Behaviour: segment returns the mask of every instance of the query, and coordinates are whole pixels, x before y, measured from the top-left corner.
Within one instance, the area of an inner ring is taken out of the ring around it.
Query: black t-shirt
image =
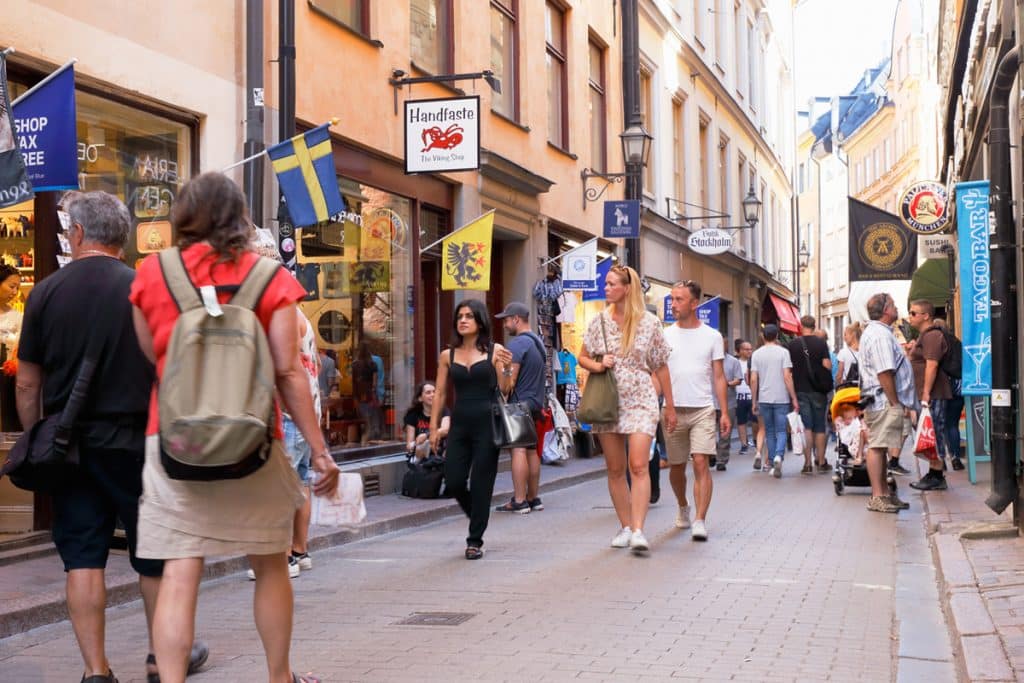
[[[109,335],[108,342],[93,378],[78,421],[84,425],[95,422],[132,427],[133,433],[140,424],[144,431],[154,374],[153,367],[142,353],[134,330],[129,292],[136,273],[120,261],[102,255],[74,261],[36,285],[27,300],[18,350],[18,359],[41,366],[43,377],[41,398],[45,415],[52,415],[62,410],[69,397],[91,336],[95,334]],[[112,330],[98,328],[104,315],[110,316]],[[104,428],[103,442],[113,440],[109,428]],[[115,307],[111,313],[100,313],[107,306]]]
[[[407,412],[404,418],[404,425],[413,427],[415,431],[414,437],[421,434],[425,434],[429,435],[430,421],[430,417],[424,414],[421,407]],[[445,408],[442,413],[442,418],[450,415],[449,409]]]
[[[792,364],[792,372],[795,390],[799,392],[811,392],[826,393],[832,389],[826,385],[825,379],[826,373],[830,381],[831,373],[826,370],[822,364],[823,360],[831,359],[826,342],[820,338],[812,335],[794,338],[788,345]],[[802,341],[806,343],[810,367],[816,374],[818,386],[812,386],[808,374],[808,359],[805,355]]]

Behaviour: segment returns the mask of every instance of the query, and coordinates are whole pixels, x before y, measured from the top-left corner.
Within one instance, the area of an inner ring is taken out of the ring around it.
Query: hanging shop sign
[[[930,259],[947,258],[947,254],[955,251],[955,236],[951,234],[933,234],[931,235],[920,235],[918,238],[918,262],[923,262]]]
[[[36,191],[75,189],[79,188],[78,165],[79,151],[76,126],[75,72],[73,66],[69,64],[51,76],[45,83],[18,100],[13,109],[17,137],[28,177]]]
[[[479,168],[480,134],[479,96],[405,101],[404,106],[405,170],[406,174],[475,170]]]
[[[715,255],[724,253],[730,250],[733,246],[733,242],[731,234],[725,231],[714,228],[704,228],[691,234],[688,239],[688,245],[692,251],[704,255]]]
[[[699,320],[706,325],[714,329],[718,329],[720,320],[719,314],[720,312],[720,298],[716,296],[700,304],[697,309],[697,315]]]
[[[640,235],[640,200],[619,200],[617,201],[604,201],[604,210],[603,236],[607,238],[628,238],[637,239]]]
[[[916,267],[917,245],[917,235],[901,226],[897,217],[876,207],[848,197],[849,241],[848,276],[850,282],[885,280],[910,280]]]
[[[899,202],[899,217],[904,226],[915,233],[928,235],[943,232],[950,226],[952,216],[947,203],[948,195],[945,186],[936,181],[924,181],[913,184],[904,191]]]
[[[961,338],[963,345],[962,372],[962,393],[966,396],[984,396],[992,393],[992,373],[991,290],[989,236],[989,181],[959,182],[956,187],[957,219],[961,312]]]
[[[19,150],[14,134],[16,122],[11,114],[5,58],[0,54],[0,208],[17,205],[34,197],[32,184],[27,175],[22,155]]]
[[[610,257],[597,264],[596,270],[597,276],[591,287],[582,290],[581,299],[584,301],[605,300],[605,295],[604,290],[607,276],[613,264],[613,260]]]

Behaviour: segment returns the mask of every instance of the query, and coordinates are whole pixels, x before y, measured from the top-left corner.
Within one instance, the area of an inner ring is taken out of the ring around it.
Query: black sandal
[[[208,659],[210,653],[209,648],[203,641],[195,640],[191,649],[189,663],[186,676],[190,676],[198,672]],[[147,672],[146,679],[147,683],[160,683],[160,677],[158,672],[154,673]],[[146,660],[146,666],[156,666],[156,661],[154,653],[148,653]]]
[[[470,560],[477,560],[482,558],[484,554],[482,547],[468,546],[465,551],[465,559]]]
[[[94,675],[86,677],[84,673],[80,683],[119,683],[112,670],[108,669],[108,674],[104,675]]]

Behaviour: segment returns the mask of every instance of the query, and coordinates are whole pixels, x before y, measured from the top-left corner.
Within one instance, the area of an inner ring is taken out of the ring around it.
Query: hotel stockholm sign
[[[479,96],[407,101],[404,104],[405,174],[475,170],[479,168],[480,132]]]

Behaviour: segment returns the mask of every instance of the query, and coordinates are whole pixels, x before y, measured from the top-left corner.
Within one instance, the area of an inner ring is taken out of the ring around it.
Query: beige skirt
[[[300,484],[280,441],[273,442],[269,460],[256,472],[242,479],[205,482],[173,480],[168,478],[160,462],[158,436],[147,436],[143,474],[143,490],[139,510],[137,556],[149,559],[172,559],[205,557],[233,554],[271,554],[288,551],[291,544],[294,512],[304,501]]]

